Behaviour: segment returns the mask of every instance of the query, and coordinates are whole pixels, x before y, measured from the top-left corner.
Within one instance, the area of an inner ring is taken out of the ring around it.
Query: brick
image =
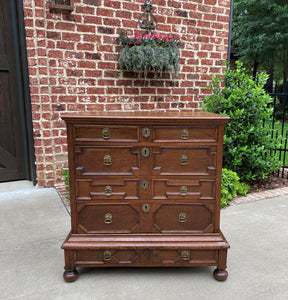
[[[95,26],[89,25],[79,25],[81,24],[77,25],[77,32],[82,32],[95,33]]]
[[[71,31],[75,31],[76,29],[76,25],[72,23],[66,22],[57,22],[57,25],[56,23],[55,29],[62,30]]]
[[[96,15],[95,13],[95,9],[94,7],[82,6],[77,6],[76,8],[76,12],[77,14],[90,15]]]
[[[95,6],[100,6],[101,4],[101,0],[83,0],[83,3],[88,5]]]
[[[111,9],[101,8],[97,8],[97,12],[96,14],[97,16],[110,17],[114,17],[114,15],[115,11]]]

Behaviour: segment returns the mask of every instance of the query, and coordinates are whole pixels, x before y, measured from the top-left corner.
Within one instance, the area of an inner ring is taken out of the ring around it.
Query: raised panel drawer
[[[119,146],[113,147],[97,146],[99,147],[87,146],[75,146],[76,158],[76,165],[77,175],[138,175],[140,162],[139,161],[139,150],[135,147],[123,147]]]
[[[212,142],[216,142],[217,138],[217,127],[215,126],[187,126],[174,126],[155,126],[154,129],[154,136],[153,138],[155,142]]]
[[[193,175],[198,176],[209,175],[216,176],[216,147],[205,146],[201,147],[194,146],[186,147],[173,147],[166,146],[162,147],[155,147],[153,155],[153,175]]]
[[[203,200],[211,200],[211,201],[215,200],[215,185],[216,183],[214,179],[168,179],[152,179],[153,185],[153,199],[156,200],[189,200],[196,200],[194,201]]]
[[[135,264],[139,263],[140,259],[140,257],[136,250],[114,250],[106,249],[104,250],[98,250],[88,251],[90,250],[77,251],[76,258],[76,263],[83,265],[84,264],[89,266],[89,264],[91,265],[95,265],[100,264],[98,265],[107,264],[114,264],[112,265],[119,264]]]
[[[77,229],[78,233],[131,233],[135,231],[139,225],[139,216],[137,211],[132,205],[125,203],[126,204],[112,203],[107,204],[97,203],[89,204],[78,204],[77,207],[78,216],[77,214],[78,221],[78,225]]]
[[[100,126],[96,125],[74,125],[74,137],[76,142],[139,142],[139,128],[135,126],[114,126],[104,125]]]
[[[163,203],[155,210],[153,218],[153,224],[156,229],[160,232],[164,233],[179,232],[197,232],[201,233],[213,231],[214,215],[213,213],[214,209],[214,204],[190,203]]]
[[[139,191],[138,193],[139,179],[112,179],[108,177],[107,179],[92,179],[88,180],[82,179],[76,180],[76,189],[77,201],[109,200],[135,200],[139,199]]]
[[[162,250],[153,250],[153,263],[160,264],[179,264],[206,265],[214,265],[217,259],[216,254],[217,256],[217,251],[213,250],[198,250],[176,249],[178,250],[172,249],[166,249]]]

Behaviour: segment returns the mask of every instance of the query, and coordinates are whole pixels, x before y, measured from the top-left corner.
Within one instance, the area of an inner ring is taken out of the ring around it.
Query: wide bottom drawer
[[[143,265],[150,266],[201,266],[212,266],[217,264],[217,260],[218,250],[202,250],[180,249],[166,249],[162,250],[157,249],[153,250],[149,249],[138,250],[140,249],[128,250],[108,249],[92,250],[82,250],[76,251],[76,259],[75,266],[117,266],[124,265],[129,266],[139,266]]]

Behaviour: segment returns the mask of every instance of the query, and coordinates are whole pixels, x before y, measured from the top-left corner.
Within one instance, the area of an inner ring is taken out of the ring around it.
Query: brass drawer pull
[[[148,182],[146,180],[142,180],[141,182],[141,186],[143,190],[147,190],[149,186]]]
[[[188,164],[188,158],[186,154],[182,154],[180,157],[180,161],[181,165],[183,165],[184,166]]]
[[[142,129],[142,133],[143,137],[147,138],[148,137],[150,136],[150,129],[146,127]]]
[[[107,225],[112,223],[112,214],[110,213],[106,213],[104,217],[104,223],[107,224]]]
[[[105,155],[104,158],[104,165],[109,166],[112,164],[112,159],[110,155]]]
[[[148,213],[150,210],[150,205],[148,204],[143,204],[142,207],[143,212]]]
[[[108,128],[103,128],[102,132],[103,136],[103,139],[110,139],[111,135],[110,134],[110,129]]]
[[[143,157],[148,157],[150,153],[149,149],[145,147],[143,149],[142,147],[141,153]]]
[[[111,251],[106,250],[105,252],[104,250],[104,260],[107,261],[111,260],[112,256],[112,255]]]
[[[186,261],[190,260],[190,254],[188,250],[183,250],[181,254],[181,256],[182,260]]]
[[[111,196],[112,194],[112,186],[105,186],[105,195],[107,196]]]
[[[188,129],[182,129],[181,132],[181,139],[184,140],[188,140],[189,138],[189,133]]]
[[[186,196],[187,194],[188,189],[187,186],[180,186],[180,195],[182,196]]]
[[[187,217],[185,212],[180,212],[178,218],[179,222],[182,223],[186,223],[187,221]]]

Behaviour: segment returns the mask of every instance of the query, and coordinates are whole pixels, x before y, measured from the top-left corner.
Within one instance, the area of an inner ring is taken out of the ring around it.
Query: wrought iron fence
[[[271,94],[269,93],[273,100],[271,104],[273,107],[273,112],[272,123],[271,125],[273,130],[272,139],[280,139],[281,144],[280,148],[275,149],[277,155],[279,155],[279,159],[282,165],[280,169],[277,171],[277,175],[283,177],[284,179],[284,175],[288,180],[288,80],[284,85],[279,84],[278,79]]]

